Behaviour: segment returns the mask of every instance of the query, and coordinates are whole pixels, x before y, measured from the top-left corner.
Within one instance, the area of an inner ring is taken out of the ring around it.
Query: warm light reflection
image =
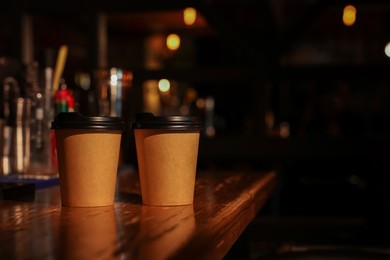
[[[352,5],[346,5],[343,11],[343,23],[347,26],[351,26],[355,23],[356,19],[356,8]]]
[[[19,225],[23,222],[24,218],[23,210],[21,206],[17,205],[16,207],[15,205],[13,216],[14,216],[13,218],[15,222],[15,225]]]
[[[116,248],[113,248],[117,241],[116,213],[113,207],[63,207],[60,212],[60,223],[66,223],[66,225],[61,225],[59,229],[58,239],[61,246],[61,259],[120,259],[120,256],[114,252]]]
[[[285,138],[289,137],[290,133],[290,127],[288,123],[286,122],[282,122],[280,125],[280,137]]]
[[[177,50],[180,46],[180,37],[176,34],[172,34],[168,35],[168,36],[166,40],[166,44],[168,48],[168,49],[173,50]]]
[[[161,92],[168,92],[170,89],[170,84],[169,80],[165,79],[161,79],[158,83],[158,87]]]
[[[189,7],[185,9],[184,9],[183,13],[184,23],[189,26],[194,24],[195,21],[197,17],[196,9],[192,8],[193,7]]]
[[[84,90],[89,90],[91,85],[91,78],[89,74],[85,72],[76,72],[75,77],[75,82],[78,86]]]
[[[156,114],[160,114],[161,106],[159,89],[158,88],[158,81],[154,80],[148,80],[143,83],[143,101],[144,107],[142,108],[146,111]]]
[[[384,49],[386,56],[390,58],[390,42],[388,42],[385,47],[385,51]]]
[[[211,126],[209,126],[205,129],[207,130],[205,131],[207,136],[210,137],[216,136],[215,135],[215,128]]]
[[[193,238],[195,234],[196,223],[193,205],[184,205],[186,206],[164,207],[153,207],[147,206],[141,208],[139,228],[139,233],[140,241],[145,241],[137,252],[137,259],[170,259],[175,252],[180,252],[180,249],[186,246],[189,240]]]
[[[204,109],[205,107],[205,99],[201,98],[200,98],[196,100],[196,105],[198,109]]]
[[[272,111],[267,111],[265,114],[265,125],[267,128],[267,129],[271,130],[274,126],[275,121],[275,117]]]

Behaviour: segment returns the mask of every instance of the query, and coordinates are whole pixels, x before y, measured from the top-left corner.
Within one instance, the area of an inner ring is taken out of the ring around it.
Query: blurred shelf
[[[231,84],[240,84],[239,87],[246,85],[241,83],[251,82],[255,84],[254,79],[265,80],[313,80],[346,79],[344,80],[363,79],[382,80],[388,77],[388,72],[390,69],[390,64],[354,65],[355,64],[345,65],[325,65],[294,65],[282,67],[274,70],[265,70],[261,67],[252,66],[230,67],[189,68],[154,70],[149,70],[137,68],[130,68],[133,72],[135,76],[134,80],[143,81],[141,80],[168,78],[172,79],[198,83]]]
[[[222,84],[235,84],[244,83],[254,78],[259,76],[260,68],[234,68],[230,67],[228,68],[214,67],[212,68],[199,68],[177,69],[152,70],[138,69],[132,69],[135,81],[140,81],[152,79],[158,79],[165,78],[184,81],[188,82],[199,83]]]
[[[299,159],[322,158],[386,158],[390,156],[389,148],[390,144],[390,137],[350,137],[334,138],[326,137],[286,138],[238,137],[217,137],[212,139],[202,138],[200,142],[199,153],[199,160],[250,160],[254,161],[264,159]]]
[[[306,79],[310,80],[315,79],[321,80],[332,79],[360,79],[364,78],[377,79],[383,80],[388,78],[388,72],[390,68],[390,64],[386,63],[380,64],[319,64],[315,65],[311,64],[305,65],[293,65],[285,66],[275,72],[274,76],[284,79]]]
[[[0,9],[0,13],[11,12],[27,12],[40,14],[67,13],[74,13],[72,14],[83,13],[100,12],[100,11],[121,13],[126,12],[132,12],[160,10],[171,10],[177,8],[177,9],[189,6],[192,1],[175,1],[171,0],[159,1],[139,1],[135,0],[131,1],[123,1],[119,0],[107,1],[99,0],[92,2],[84,0],[80,1],[73,0],[60,2],[56,2],[45,0],[33,1],[28,1],[22,0],[18,1],[8,0],[4,0],[2,4],[2,8]]]

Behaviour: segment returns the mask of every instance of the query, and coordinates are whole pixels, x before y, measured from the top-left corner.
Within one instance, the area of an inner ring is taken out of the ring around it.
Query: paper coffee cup
[[[136,119],[132,126],[134,131],[140,179],[141,192],[143,204],[159,206],[187,205],[193,203],[197,161],[201,124],[198,118],[194,117],[176,116],[155,116],[149,113],[137,114]]]
[[[109,117],[84,117],[77,113],[59,113],[52,124],[52,129],[55,129],[58,164],[58,168],[60,181],[61,201],[63,206],[78,207],[87,207],[106,206],[113,205],[115,192],[117,172],[119,159],[121,137],[124,125],[119,118]]]

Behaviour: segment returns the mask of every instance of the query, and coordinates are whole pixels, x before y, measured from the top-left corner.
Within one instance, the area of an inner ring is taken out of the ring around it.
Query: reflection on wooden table
[[[110,207],[84,208],[75,208],[61,207],[59,186],[37,190],[34,198],[24,198],[18,201],[0,200],[0,255],[6,259],[51,259],[55,258],[74,259],[164,259],[171,258],[180,259],[185,258],[220,259],[225,255],[267,200],[274,188],[276,173],[272,172],[199,172],[196,179],[195,200],[194,205],[166,207],[143,206],[140,194],[138,175],[133,172],[119,173],[118,178],[115,205]]]

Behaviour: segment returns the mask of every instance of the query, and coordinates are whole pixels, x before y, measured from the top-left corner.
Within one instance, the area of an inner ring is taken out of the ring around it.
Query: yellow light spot
[[[158,87],[161,92],[168,92],[170,89],[170,84],[169,80],[165,79],[161,79],[158,83]]]
[[[390,58],[390,42],[388,42],[385,47],[385,52],[386,56]]]
[[[180,37],[176,34],[172,34],[168,35],[168,36],[166,40],[166,44],[168,48],[168,49],[173,50],[177,50],[180,46]]]
[[[189,7],[185,9],[184,9],[183,13],[184,23],[189,26],[194,24],[195,21],[197,17],[197,14],[196,9],[192,8],[193,7]]]
[[[344,7],[343,14],[343,23],[347,26],[351,26],[355,23],[356,19],[356,8],[352,5],[348,5]]]

